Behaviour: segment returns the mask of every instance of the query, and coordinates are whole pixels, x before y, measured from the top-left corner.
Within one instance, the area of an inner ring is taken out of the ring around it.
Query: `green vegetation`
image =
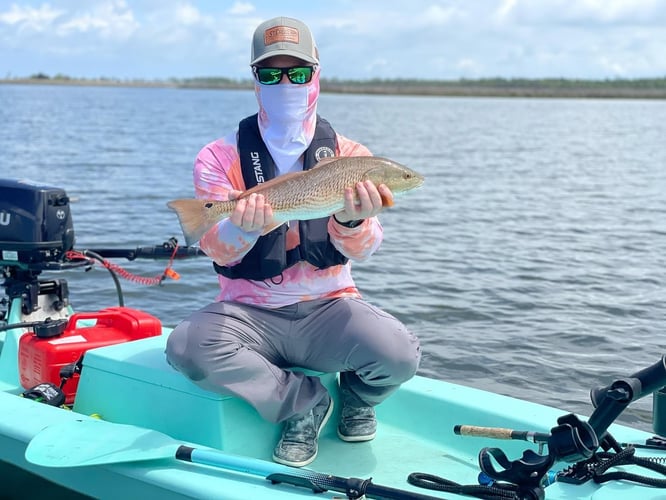
[[[528,97],[615,98],[643,98],[666,99],[666,77],[660,78],[591,80],[552,78],[547,79],[499,78],[444,80],[376,79],[362,80],[321,79],[321,92],[409,95],[459,96]],[[91,85],[222,89],[252,89],[254,84],[251,79],[235,79],[220,77],[174,78],[163,80],[120,79],[104,77],[94,79],[78,78],[57,74],[52,77],[41,72],[26,78],[5,78],[0,83],[25,83],[75,85]]]
[[[594,80],[562,79],[522,79],[489,78],[485,79],[462,79],[454,81],[416,80],[376,80],[354,81],[322,80],[322,89],[332,92],[352,92],[433,95],[464,96],[532,97],[583,97],[616,98],[666,98],[666,78]]]

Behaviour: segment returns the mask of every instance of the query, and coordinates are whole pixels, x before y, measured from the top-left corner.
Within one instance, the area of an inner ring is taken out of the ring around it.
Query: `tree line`
[[[445,80],[399,79],[356,79],[321,78],[321,88],[323,92],[380,94],[471,96],[476,95],[484,96],[561,97],[655,98],[662,99],[666,98],[666,78],[640,78],[634,79],[620,78],[596,80],[584,79],[550,78],[537,79],[496,77],[492,78]],[[163,86],[182,88],[235,89],[251,89],[255,83],[250,79],[235,79],[223,77],[170,78],[165,80],[123,79],[109,77],[89,78],[75,78],[61,74],[51,76],[40,72],[25,78],[7,78],[1,81],[5,83],[42,83],[92,85]]]

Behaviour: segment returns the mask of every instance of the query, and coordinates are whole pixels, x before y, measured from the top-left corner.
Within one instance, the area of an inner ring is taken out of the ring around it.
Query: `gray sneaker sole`
[[[351,436],[342,434],[339,428],[337,430],[337,434],[340,439],[346,442],[363,442],[373,440],[376,435],[376,431],[371,434]]]

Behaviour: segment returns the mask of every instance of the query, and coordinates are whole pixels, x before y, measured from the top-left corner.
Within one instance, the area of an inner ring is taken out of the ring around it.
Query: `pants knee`
[[[199,381],[205,378],[206,375],[203,369],[196,364],[188,346],[188,322],[183,322],[173,329],[167,340],[165,351],[167,361],[172,367],[180,372],[193,381]]]
[[[393,360],[393,365],[391,368],[391,372],[397,383],[402,383],[412,378],[416,374],[419,367],[421,356],[420,348],[417,345],[416,347],[402,352],[400,357]]]
[[[421,357],[421,352],[418,340],[411,333],[404,341],[392,343],[388,349],[386,344],[378,351],[366,359],[370,361],[359,369],[356,373],[366,384],[379,386],[390,385],[400,385],[413,377],[417,372]]]
[[[412,333],[407,331],[406,334],[402,335],[392,351],[393,355],[389,362],[393,366],[389,367],[393,377],[397,383],[402,383],[412,378],[417,372],[421,358],[421,350],[418,338]]]

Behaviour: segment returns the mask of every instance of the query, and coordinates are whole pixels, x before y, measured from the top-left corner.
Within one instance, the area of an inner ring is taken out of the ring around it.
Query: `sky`
[[[205,77],[250,78],[249,60],[251,35],[258,24],[275,16],[297,17],[310,26],[320,51],[323,78],[349,79],[396,78],[438,80],[489,78],[565,78],[598,79],[666,77],[666,0],[256,0],[252,1],[176,0],[0,0],[0,78],[23,77],[39,73],[85,78],[154,79]]]

